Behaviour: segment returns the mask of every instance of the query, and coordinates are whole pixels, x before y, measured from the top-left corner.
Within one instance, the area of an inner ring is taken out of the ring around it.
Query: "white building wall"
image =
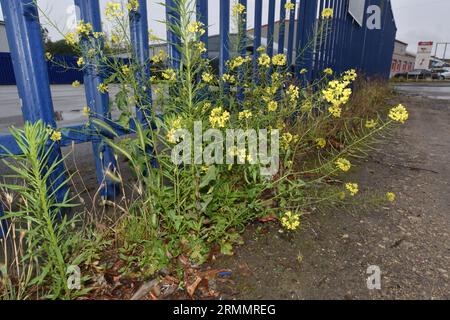
[[[0,52],[10,52],[7,39],[5,25],[2,23],[4,22],[0,22]]]

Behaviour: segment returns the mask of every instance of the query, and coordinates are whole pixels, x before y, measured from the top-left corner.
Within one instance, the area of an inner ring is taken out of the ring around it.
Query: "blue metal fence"
[[[305,75],[306,80],[311,80],[318,76],[324,68],[330,67],[338,73],[350,68],[354,68],[370,77],[388,78],[396,32],[396,28],[390,0],[365,0],[365,16],[361,27],[348,13],[349,0],[303,0],[297,1],[296,11],[290,11],[287,43],[285,43],[284,36],[286,26],[285,1],[281,1],[278,8],[276,0],[255,0],[255,13],[245,11],[245,22],[249,14],[254,14],[254,70],[256,75],[258,68],[257,59],[259,54],[256,49],[261,46],[263,4],[268,2],[267,53],[272,56],[274,52],[274,40],[278,40],[278,49],[276,53],[288,50],[288,59],[297,74],[303,67],[308,71]],[[32,0],[0,0],[4,15],[11,53],[12,67],[1,71],[11,74],[13,68],[23,106],[23,119],[34,122],[40,119],[56,128],[50,89],[52,69],[48,69],[45,59],[37,7]],[[105,143],[100,135],[91,135],[82,124],[73,128],[62,129],[63,137],[60,146],[68,145],[74,141],[78,143],[92,141],[96,164],[98,180],[102,188],[102,196],[109,198],[114,197],[118,191],[113,182],[108,180],[105,175],[106,170],[114,169],[115,163],[113,152]],[[140,63],[143,70],[138,76],[145,82],[150,75],[149,62],[147,4],[156,5],[157,2],[140,0],[141,5],[138,11],[130,15],[130,31],[134,52],[134,58]],[[97,86],[104,81],[104,77],[93,69],[87,68],[84,72],[87,105],[96,113],[108,117],[108,95],[97,92]],[[229,57],[230,9],[230,0],[219,0],[220,16],[220,74],[226,73],[226,61]],[[101,17],[98,0],[75,0],[75,4],[80,8],[81,19],[92,24],[96,32],[101,30]],[[332,31],[316,46],[311,46],[323,8],[334,8],[334,17],[325,21]],[[181,40],[168,28],[167,35],[171,68],[179,68],[180,54],[178,48]],[[380,30],[370,30],[366,27],[367,10],[372,4],[381,7],[382,26]],[[171,23],[177,23],[179,16],[176,6],[177,0],[166,0],[166,19]],[[197,19],[208,25],[208,0],[196,0]],[[11,136],[0,134],[0,143],[13,152],[19,152]],[[274,35],[276,10],[280,10],[281,26],[278,38]],[[151,87],[144,97],[151,106]],[[54,157],[60,157],[61,153],[59,146],[54,148]],[[55,174],[55,180],[65,170],[61,166]],[[202,38],[207,47],[208,32]],[[294,17],[297,17],[297,30],[294,30]],[[127,133],[118,127],[119,133]],[[247,1],[238,1],[245,5]],[[4,56],[0,55],[0,64]]]

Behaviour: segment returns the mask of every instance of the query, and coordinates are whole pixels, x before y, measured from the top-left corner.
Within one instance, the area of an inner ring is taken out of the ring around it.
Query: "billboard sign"
[[[418,43],[418,47],[416,59],[415,64],[415,69],[429,69],[432,51],[433,46],[433,42],[429,41],[431,42],[420,42]]]
[[[348,12],[361,27],[363,26],[364,13],[365,3],[366,0],[350,0],[349,3],[349,7]]]

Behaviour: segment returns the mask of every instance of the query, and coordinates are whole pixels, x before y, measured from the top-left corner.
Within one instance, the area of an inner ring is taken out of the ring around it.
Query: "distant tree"
[[[46,51],[52,54],[53,55],[76,55],[76,53],[73,48],[64,41],[66,40],[61,40],[54,42],[53,43],[50,39],[45,43]]]

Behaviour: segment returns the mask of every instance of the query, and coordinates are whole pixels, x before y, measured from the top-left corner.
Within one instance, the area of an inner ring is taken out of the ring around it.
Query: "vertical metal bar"
[[[273,56],[274,40],[274,30],[275,14],[276,0],[269,0],[268,24],[267,39],[267,54],[271,57]]]
[[[246,55],[247,49],[246,50],[247,40],[247,19],[248,15],[247,8],[247,0],[239,0],[239,3],[245,7],[245,13],[239,17],[238,21],[239,25],[239,37],[240,35],[239,44],[240,53],[242,56]],[[244,100],[244,89],[242,85],[244,81],[244,72],[243,67],[240,67],[238,73],[239,82],[237,98],[238,101],[241,102]]]
[[[322,47],[322,38],[318,39],[318,34],[316,36],[318,40],[316,41],[315,46],[314,66],[313,77],[316,78],[321,70],[320,69],[320,61],[322,54],[323,56]],[[318,0],[320,1],[319,6],[319,10],[317,18],[317,23],[318,25],[322,23],[321,13],[323,10],[325,6],[325,0]]]
[[[6,220],[0,220],[0,235],[0,239],[5,238],[6,235],[8,230],[8,224]],[[4,217],[4,213],[2,204],[0,202],[0,219],[3,217]]]
[[[196,6],[196,10],[197,20],[204,24],[204,28],[205,32],[202,36],[201,34],[200,40],[205,44],[205,49],[206,47],[207,51],[202,54],[202,58],[206,59],[208,58],[208,47],[209,49],[208,42],[209,33],[208,30],[208,0],[197,0]]]
[[[179,26],[180,22],[180,17],[179,12],[178,5],[176,0],[166,0],[166,21],[168,25],[167,30],[168,52],[169,57],[170,67],[178,71],[180,67],[181,57],[180,48],[181,44],[181,40],[175,31],[169,27],[174,27]]]
[[[107,171],[115,172],[117,166],[115,156],[113,151],[102,138],[99,136],[93,138],[92,142],[97,174],[97,178],[101,186],[101,196],[105,198],[114,198],[119,192],[119,185],[106,176]],[[88,64],[83,70],[84,74],[84,82],[87,104],[94,114],[94,116],[110,119],[111,117],[109,109],[109,96],[107,92],[103,93],[98,90],[99,85],[104,83],[105,78],[104,71],[101,66],[96,66]],[[80,8],[80,17],[84,22],[92,25],[94,32],[102,32],[102,26],[100,12],[99,1],[83,0],[75,0],[75,4]],[[84,49],[87,51],[91,48],[96,49],[96,45],[92,42],[98,41],[97,46],[103,48],[103,39],[94,40],[91,34],[91,39],[85,38],[82,40]],[[84,61],[88,61],[87,57]]]
[[[219,66],[220,76],[226,73],[226,63],[229,58],[229,41],[230,41],[229,37],[230,15],[230,0],[220,0],[220,45],[219,62]]]
[[[284,51],[285,38],[286,20],[286,7],[285,9],[286,4],[286,0],[281,0],[280,3],[280,15],[279,26],[279,30],[278,35],[279,33],[278,42],[278,53],[283,55]]]
[[[294,0],[294,2],[296,6],[294,10],[290,10],[289,21],[288,39],[287,52],[287,66],[291,66],[293,59],[294,49],[294,45],[295,19],[295,15],[297,7],[297,4]],[[295,62],[295,57],[294,60]]]
[[[258,49],[261,45],[261,40],[262,18],[262,0],[255,0],[255,4],[254,35],[254,46],[253,44],[254,50],[254,80],[258,85],[259,81],[259,75],[258,60],[259,56]]]
[[[311,80],[313,75],[313,70],[314,49],[313,45],[317,36],[315,33],[316,18],[317,16],[318,0],[302,0],[299,9],[298,34],[297,56],[296,63],[296,67],[295,71],[297,75],[301,69],[305,68],[307,72],[305,76],[307,80]]]
[[[13,1],[1,0],[1,5],[4,17],[15,77],[22,106],[23,119],[32,123],[42,120],[46,124],[56,129],[53,105],[50,88],[47,64],[44,57],[44,50],[41,30],[41,26],[39,22],[37,6],[33,0],[17,0]],[[50,175],[49,180],[49,189],[51,191],[60,186],[65,180],[64,167],[61,163]],[[61,150],[57,144],[53,144],[51,152],[48,159],[49,164],[62,159]],[[68,187],[64,187],[56,192],[56,200],[61,203],[68,191]]]
[[[138,121],[142,124],[149,125],[150,110],[152,103],[152,95],[151,86],[149,85],[149,80],[151,75],[149,61],[149,37],[147,11],[147,1],[141,1],[137,11],[131,11],[129,15],[130,23],[130,36],[136,62],[139,64],[139,69],[135,75],[140,88],[145,88],[139,92],[140,100],[139,104],[136,108],[136,113]]]

